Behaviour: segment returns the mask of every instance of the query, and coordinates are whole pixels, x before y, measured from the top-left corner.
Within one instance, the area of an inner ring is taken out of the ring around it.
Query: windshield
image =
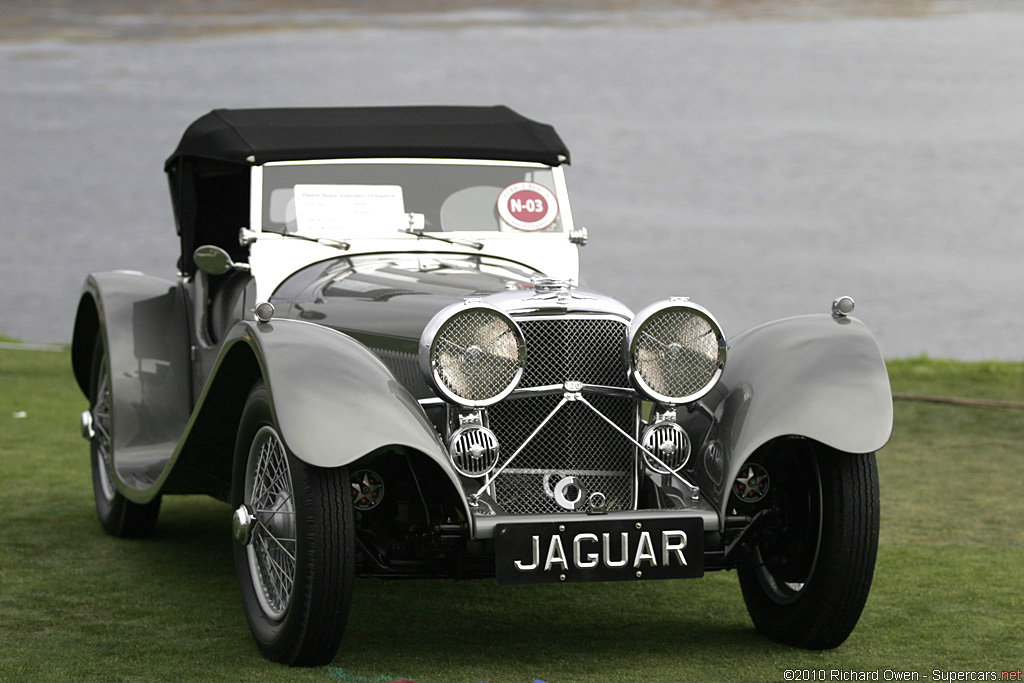
[[[480,231],[553,233],[563,231],[552,170],[542,165],[497,163],[487,164],[434,161],[427,163],[377,162],[337,163],[325,162],[268,164],[263,167],[262,231],[336,237],[369,236],[383,237],[408,228],[430,232]]]

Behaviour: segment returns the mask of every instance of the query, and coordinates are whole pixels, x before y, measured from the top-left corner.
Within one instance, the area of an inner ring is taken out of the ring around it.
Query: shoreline
[[[954,14],[1022,11],[1022,7],[1006,0],[913,0],[903,3],[867,0],[834,3],[822,0],[794,3],[783,0],[693,0],[683,3],[671,0],[596,0],[583,7],[573,0],[498,0],[483,6],[473,0],[435,0],[423,3],[412,0],[393,0],[377,3],[354,0],[303,0],[283,6],[280,0],[219,0],[202,4],[193,0],[169,0],[158,5],[141,5],[130,0],[78,0],[74,2],[31,3],[23,0],[4,4],[4,19],[0,26],[0,43],[60,41],[83,42],[145,42],[304,30],[338,30],[371,28],[451,30],[500,26],[579,28],[594,26],[639,25],[662,26],[725,22],[768,21],[820,21],[881,18],[916,19]]]

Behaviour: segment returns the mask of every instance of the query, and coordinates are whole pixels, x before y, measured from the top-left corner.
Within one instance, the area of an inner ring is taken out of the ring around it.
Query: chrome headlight
[[[636,315],[630,326],[627,339],[630,375],[633,384],[640,392],[660,403],[678,405],[695,401],[710,391],[721,375],[726,360],[726,343],[720,327],[712,315],[705,309],[684,299],[675,299],[649,306]]]
[[[473,301],[448,307],[437,314],[427,326],[420,340],[419,355],[420,366],[432,385],[442,397],[466,407],[485,407],[501,400],[515,389],[522,375],[525,364],[525,345],[522,331],[508,315],[491,305],[478,301]]]

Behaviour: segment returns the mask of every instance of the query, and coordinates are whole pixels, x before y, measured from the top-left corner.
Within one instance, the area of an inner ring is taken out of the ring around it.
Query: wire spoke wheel
[[[321,665],[331,662],[340,644],[348,615],[354,576],[354,540],[351,486],[346,468],[316,468],[293,455],[275,422],[269,395],[262,381],[253,386],[243,411],[236,442],[231,502],[237,513],[248,520],[248,537],[236,537],[235,558],[246,616],[257,645],[270,659],[292,665]]]
[[[161,504],[161,498],[159,494],[146,503],[137,503],[127,498],[117,490],[114,463],[114,408],[111,380],[110,364],[102,333],[98,333],[94,342],[90,381],[90,406],[89,411],[91,419],[90,455],[95,503],[98,518],[103,529],[112,536],[125,538],[150,536],[155,528]]]
[[[117,493],[112,473],[113,469],[111,457],[111,404],[108,362],[105,353],[101,358],[96,378],[97,385],[95,389],[94,402],[91,410],[93,434],[91,444],[95,466],[97,468],[100,491],[105,500],[112,501]]]
[[[279,621],[288,608],[292,594],[296,568],[296,549],[294,495],[291,475],[283,444],[273,427],[263,425],[257,433],[251,445],[246,473],[246,499],[250,502],[255,521],[252,539],[247,551],[257,597],[268,616]]]

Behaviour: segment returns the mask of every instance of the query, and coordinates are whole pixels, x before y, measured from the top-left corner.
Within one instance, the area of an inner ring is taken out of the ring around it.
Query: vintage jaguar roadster
[[[145,536],[154,530],[163,494],[208,494],[230,503],[236,565],[248,622],[259,648],[274,661],[306,665],[330,661],[338,651],[356,577],[496,577],[498,584],[687,578],[734,568],[753,624],[769,638],[807,648],[834,648],[847,638],[861,615],[873,574],[880,522],[875,454],[889,439],[893,417],[889,381],[877,344],[844,295],[816,314],[776,320],[728,338],[710,311],[683,296],[656,302],[636,313],[612,298],[578,288],[579,250],[588,234],[573,221],[563,173],[570,154],[554,129],[500,106],[215,110],[190,125],[166,165],[181,247],[175,282],[130,271],[93,273],[86,279],[73,334],[73,370],[90,406],[81,416],[81,432],[90,441],[94,492],[100,524],[114,537]],[[687,294],[681,253],[679,295]]]

